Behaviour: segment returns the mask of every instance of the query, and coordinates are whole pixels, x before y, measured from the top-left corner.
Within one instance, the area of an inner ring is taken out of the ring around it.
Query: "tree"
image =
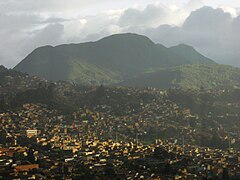
[[[113,167],[108,167],[105,171],[107,177],[111,179],[115,177],[116,175],[115,171]]]
[[[164,174],[171,174],[173,170],[172,166],[168,163],[165,165],[164,172]]]
[[[222,174],[222,179],[224,180],[228,180],[229,178],[229,174],[227,169],[225,167]]]
[[[34,149],[30,148],[29,149],[27,153],[29,155],[27,157],[28,161],[34,164],[35,162]]]
[[[3,129],[1,129],[0,132],[0,144],[1,144],[5,145],[6,143],[6,139],[7,141],[6,135],[7,135],[5,130]]]
[[[163,160],[169,157],[169,153],[162,147],[156,147],[154,150],[154,154],[153,155],[156,159],[160,159]]]

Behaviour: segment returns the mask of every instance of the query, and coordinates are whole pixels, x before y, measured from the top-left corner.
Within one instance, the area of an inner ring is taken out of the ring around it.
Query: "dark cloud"
[[[171,46],[182,43],[188,44],[193,46],[202,53],[218,62],[227,64],[231,64],[235,65],[240,66],[240,59],[239,61],[240,53],[240,43],[239,39],[240,25],[240,17],[234,18],[228,13],[226,13],[221,9],[214,9],[210,7],[203,7],[191,13],[189,17],[185,21],[182,27],[176,27],[167,25],[163,25],[156,28],[147,29],[144,33],[154,40],[156,42],[162,43],[168,46]]]
[[[167,46],[172,46],[176,44],[180,44],[184,38],[185,35],[184,34],[181,29],[181,28],[175,26],[167,25],[162,25],[157,28],[154,28],[148,29],[143,33],[145,34],[150,37],[150,38],[156,42],[162,43],[163,44]],[[182,36],[179,36],[180,35]]]
[[[192,12],[189,17],[188,17],[184,23],[182,28],[185,30],[190,31],[199,32],[215,33],[216,30],[219,31],[220,29],[220,31],[231,26],[232,20],[232,18],[230,14],[229,13],[225,13],[222,9],[214,9],[210,7],[204,7],[200,9]],[[214,28],[215,30],[214,32],[213,32]]]
[[[33,33],[33,35],[29,36],[30,37],[23,42],[22,41],[22,46],[21,48],[22,52],[23,52],[21,56],[23,57],[30,53],[32,50],[38,47],[48,45],[52,45],[54,46],[63,43],[62,37],[63,37],[64,30],[64,26],[61,24],[55,23],[57,24],[52,24],[48,25],[44,28]]]
[[[145,26],[143,27],[149,26],[153,26],[159,23],[165,22],[167,17],[168,19],[169,15],[169,10],[166,10],[168,9],[161,6],[149,5],[143,10],[133,9],[129,9],[125,10],[119,20],[119,25],[122,26]]]
[[[55,23],[57,24],[51,24],[46,27],[37,33],[36,34],[30,41],[36,46],[40,46],[47,45],[51,44],[54,45],[61,43],[64,30],[64,26],[61,24]]]
[[[240,33],[240,14],[238,17],[234,19],[232,26],[233,33],[237,35],[240,35],[239,31]]]

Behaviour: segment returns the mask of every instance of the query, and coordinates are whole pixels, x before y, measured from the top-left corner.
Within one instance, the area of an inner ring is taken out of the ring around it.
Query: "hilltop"
[[[118,34],[109,36],[95,42],[89,42],[77,44],[67,44],[54,47],[50,46],[41,47],[36,49],[17,65],[14,69],[32,75],[37,75],[45,78],[49,80],[68,80],[87,85],[114,84],[130,79],[150,70],[155,70],[161,68],[168,68],[186,64],[205,63],[213,64],[214,62],[200,54],[192,47],[185,45],[180,45],[172,48],[168,48],[160,44],[156,44],[149,39],[148,37],[136,34],[126,33],[128,34]]]

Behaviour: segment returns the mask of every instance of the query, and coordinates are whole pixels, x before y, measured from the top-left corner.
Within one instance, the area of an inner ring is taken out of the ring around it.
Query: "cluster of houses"
[[[81,108],[69,116],[60,114],[55,110],[50,110],[46,107],[42,105],[32,104],[25,104],[22,109],[12,112],[8,112],[0,114],[1,133],[0,160],[0,177],[5,178],[37,179],[46,178],[55,179],[62,178],[66,179],[83,178],[89,179],[102,178],[139,179],[161,179],[165,178],[176,179],[196,179],[200,177],[213,178],[239,178],[240,172],[240,154],[237,150],[232,148],[224,150],[217,148],[203,147],[197,144],[199,133],[211,133],[211,128],[203,130],[197,126],[202,123],[198,117],[191,114],[190,110],[186,109],[181,109],[174,103],[168,100],[162,91],[160,97],[149,103],[140,102],[138,109],[133,109],[129,104],[129,110],[120,115],[116,115],[111,107],[106,105],[99,105],[95,108]],[[237,135],[226,133],[222,127],[217,130],[221,137],[234,136],[237,141]],[[195,126],[191,126],[190,120],[195,119]],[[231,141],[230,144],[236,143]]]
[[[207,120],[211,121],[215,126],[203,126],[203,120],[188,109],[184,109],[168,99],[167,92],[154,89],[129,90],[127,96],[131,97],[136,96],[137,101],[127,103],[119,106],[101,103],[90,107],[83,107],[70,114],[63,114],[42,104],[24,104],[22,108],[14,111],[8,111],[0,114],[0,178],[21,179],[98,179],[118,179],[199,179],[203,177],[215,179],[240,178],[240,154],[238,147],[240,133],[226,130],[209,116]],[[213,141],[227,144],[227,148],[222,148],[209,143]],[[121,88],[115,90],[114,95],[127,92]],[[144,101],[146,92],[149,97]],[[106,97],[111,99],[110,94]],[[205,142],[207,138],[211,139]]]

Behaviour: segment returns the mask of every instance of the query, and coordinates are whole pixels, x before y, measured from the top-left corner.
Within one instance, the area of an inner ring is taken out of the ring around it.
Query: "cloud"
[[[199,51],[205,55],[221,63],[230,64],[240,66],[240,60],[239,62],[240,52],[240,41],[239,43],[240,35],[239,36],[240,28],[240,16],[234,18],[228,13],[223,10],[218,8],[214,9],[210,7],[204,7],[192,12],[188,18],[185,21],[181,27],[171,26],[167,25],[163,25],[155,28],[148,29],[143,33],[151,38],[156,42],[162,43],[168,46],[171,46],[182,43],[188,44],[194,47]]]
[[[132,8],[125,10],[119,20],[119,25],[123,27],[127,26],[152,27],[159,25],[160,23],[163,24],[167,22],[167,18],[169,17],[169,13],[170,11],[166,7],[153,5],[148,5],[144,10],[132,9]]]
[[[41,46],[52,44],[50,45],[56,45],[62,42],[62,38],[64,30],[64,26],[61,24],[55,23],[57,24],[51,24],[40,30],[31,38],[29,40],[31,43],[31,47],[32,45],[36,47]]]
[[[223,10],[225,12],[231,14],[232,17],[237,17],[238,15],[239,14],[237,9],[235,8],[230,7],[226,6],[220,6],[219,8]]]
[[[235,34],[240,35],[239,33],[240,31],[240,14],[239,16],[235,18],[232,25],[234,35]]]
[[[82,18],[76,18],[64,23],[64,40],[67,42],[75,42],[75,43],[79,42],[90,41],[94,41],[105,36],[112,34],[120,33],[122,32],[122,28],[117,23],[122,11],[109,11],[111,12],[107,12],[101,13],[96,16],[89,16]]]
[[[67,2],[64,0],[48,0],[34,1],[34,2],[31,0],[20,0],[22,1],[16,0],[5,0],[5,2],[1,4],[1,8],[2,12],[22,12],[26,13],[39,12],[64,12],[68,11],[79,10],[80,7],[86,9],[87,7],[96,5],[97,7],[97,3],[100,1],[94,0],[83,1],[75,0],[71,0],[71,2]],[[104,4],[110,2],[110,0],[105,0]]]
[[[57,24],[57,22],[64,22],[65,20],[58,18],[59,19],[48,18],[50,19],[44,17],[40,14],[35,13],[31,14],[27,13],[0,13],[0,39],[1,37],[0,52],[1,56],[0,63],[5,65],[9,67],[13,67],[15,65],[21,60],[29,53],[35,48],[42,45],[51,44],[56,44],[57,40],[59,42],[61,36],[59,35],[60,29],[60,25],[63,29],[63,25]]]
[[[28,29],[36,25],[37,24],[39,24],[41,20],[40,16],[38,16],[34,14],[6,14],[0,13],[0,26],[1,24],[0,32],[8,32],[12,33],[14,30],[14,32],[18,32],[25,29]]]
[[[0,2],[0,36],[1,40],[0,49],[0,63],[12,67],[38,46],[49,45],[57,45],[63,43],[76,43],[88,41],[94,41],[106,36],[117,33],[132,32],[138,33],[149,36],[153,41],[169,46],[184,43],[194,46],[198,50],[213,59],[227,63],[232,59],[232,64],[240,64],[237,60],[240,44],[237,40],[239,39],[240,23],[239,9],[226,6],[220,8],[204,7],[201,0],[191,0],[183,6],[167,4],[163,5],[160,1],[132,0],[130,4],[130,0],[116,1],[108,0],[101,2],[94,0],[85,1],[73,0],[69,4],[62,0],[43,0],[32,3],[32,0],[7,0]]]
[[[190,31],[195,31],[196,33],[203,32],[212,33],[216,33],[216,30],[219,31],[223,30],[224,28],[228,28],[230,27],[232,22],[232,18],[230,14],[229,13],[225,13],[222,9],[214,9],[210,7],[204,7],[202,8],[192,12],[191,14],[185,21],[182,28],[185,30]],[[212,30],[216,29],[215,30],[215,31]]]
[[[184,9],[185,7],[185,10],[190,11],[190,12],[194,10],[198,9],[204,6],[204,2],[203,4],[202,0],[191,0],[185,5]]]

